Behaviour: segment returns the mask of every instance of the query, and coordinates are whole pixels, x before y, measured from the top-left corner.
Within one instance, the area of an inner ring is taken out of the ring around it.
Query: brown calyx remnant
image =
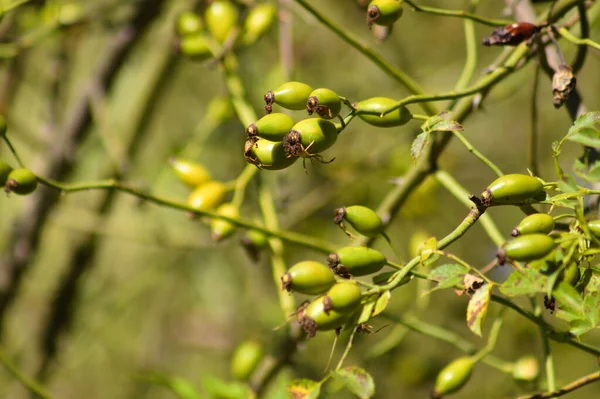
[[[309,115],[311,115],[316,112],[320,117],[327,118],[331,119],[332,115],[331,111],[329,107],[324,105],[320,105],[317,96],[311,96],[308,100],[306,109]]]
[[[379,8],[376,6],[369,6],[367,10],[367,25],[369,29],[371,29],[374,22],[381,16],[381,12]]]
[[[488,188],[486,188],[481,195],[480,199],[483,206],[488,207],[490,206],[493,199],[493,196],[491,190]]]
[[[312,318],[308,316],[304,316],[302,319],[302,326],[308,337],[308,338],[312,338],[316,335],[317,327],[318,327],[316,321]]]
[[[288,272],[289,273],[285,273],[281,278],[282,284],[282,290],[286,290],[291,293],[292,278],[291,274]]]
[[[274,95],[273,91],[269,91],[264,95],[265,105],[264,107],[266,114],[270,114],[272,111],[272,105],[274,102]]]
[[[569,94],[575,89],[576,83],[576,79],[570,66],[563,64],[558,67],[553,76],[552,81],[553,103],[555,108],[561,107],[568,98]]]
[[[285,137],[283,141],[283,147],[287,157],[297,157],[304,153],[305,149],[302,144],[300,132],[296,130],[291,130]]]

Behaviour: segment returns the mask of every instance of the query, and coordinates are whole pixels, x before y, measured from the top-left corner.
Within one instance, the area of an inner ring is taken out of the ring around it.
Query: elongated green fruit
[[[361,291],[357,284],[353,281],[349,281],[345,282],[338,282],[329,289],[325,295],[324,300],[324,309],[326,313],[331,310],[335,310],[341,312],[346,312],[355,309],[361,303]]]
[[[515,363],[512,371],[512,375],[515,380],[522,381],[533,381],[538,378],[539,372],[539,365],[537,359],[533,356],[530,355],[519,358]]]
[[[256,263],[260,258],[260,251],[268,246],[268,237],[261,232],[254,230],[249,230],[241,240],[241,244],[247,255]]]
[[[514,238],[520,235],[524,235],[538,233],[548,234],[554,229],[555,225],[554,219],[551,215],[543,213],[536,213],[538,214],[533,214],[526,217],[513,229],[511,234]]]
[[[221,182],[215,181],[210,181],[198,187],[190,193],[187,202],[190,207],[199,210],[211,210],[217,208],[224,200],[226,192],[226,188]]]
[[[454,360],[441,370],[436,379],[435,385],[432,394],[432,398],[440,398],[444,396],[458,391],[467,383],[471,376],[474,365],[472,358],[468,357],[461,357]]]
[[[229,222],[223,220],[217,219],[213,219],[211,222],[211,238],[215,241],[220,241],[232,235],[235,230],[235,226]],[[239,208],[231,203],[224,203],[217,208],[216,212],[220,215],[226,216],[230,217],[235,218],[239,216]]]
[[[0,186],[4,186],[7,182],[8,176],[13,169],[12,167],[2,160],[0,158]]]
[[[238,380],[244,381],[248,380],[260,362],[263,356],[263,349],[261,344],[254,340],[248,340],[239,345],[234,352],[231,361],[231,373],[234,378]]]
[[[244,155],[247,161],[261,169],[272,170],[279,170],[287,168],[295,162],[298,159],[294,157],[287,157],[285,152],[283,143],[271,141],[263,138],[253,139],[246,140]]]
[[[384,128],[396,127],[404,125],[412,119],[412,115],[406,107],[402,107],[382,117],[378,115],[383,112],[397,102],[397,101],[390,98],[382,97],[376,97],[358,102],[354,107],[359,111],[373,112],[377,114],[363,114],[359,113],[358,115],[362,120],[371,125]]]
[[[588,222],[588,227],[593,235],[597,237],[598,238],[600,238],[600,219],[595,219],[597,220],[592,220]]]
[[[289,292],[293,291],[304,294],[311,295],[315,295],[324,293],[335,284],[335,279],[332,270],[325,265],[315,261],[302,261],[291,267],[282,277],[282,288]]]
[[[498,178],[488,186],[481,195],[481,201],[484,206],[515,204],[519,204],[537,197],[544,194],[542,182],[536,178],[528,175],[516,174],[509,174]]]
[[[330,121],[318,118],[311,118],[302,120],[296,123],[284,139],[284,146],[287,156],[292,157],[309,157],[313,154],[317,154],[331,147],[336,142],[338,134],[337,130],[334,124]]]
[[[186,36],[180,39],[179,44],[179,51],[184,55],[199,61],[205,60],[211,58],[213,54],[209,46],[209,43],[206,38],[202,35],[193,35],[189,36]]]
[[[266,113],[272,113],[272,104],[275,103],[287,109],[294,110],[300,110],[305,109],[308,98],[313,90],[309,85],[301,82],[292,81],[283,84],[277,88],[268,92],[264,97],[265,103],[266,103],[265,108]]]
[[[332,90],[325,88],[320,88],[311,92],[307,102],[306,108],[309,115],[316,113],[322,118],[327,119],[332,119],[338,116],[342,107],[342,103],[339,96]]]
[[[176,23],[176,32],[179,37],[191,36],[192,35],[197,35],[201,33],[203,28],[203,24],[201,19],[199,15],[192,11],[184,11],[177,16]]]
[[[171,158],[169,161],[170,166],[172,167],[178,179],[190,187],[197,187],[209,181],[211,178],[210,174],[204,166],[196,162],[184,159],[176,158]]]
[[[212,97],[207,106],[205,119],[206,118],[219,124],[227,120],[232,118],[235,114],[234,108],[231,99],[225,96],[217,95]]]
[[[303,312],[301,322],[304,330],[309,338],[315,337],[317,330],[322,331],[338,329],[348,321],[351,315],[351,312],[342,312],[334,310],[325,311],[325,297],[321,296],[309,304]]]
[[[383,231],[383,223],[380,217],[371,209],[363,206],[357,205],[353,206],[338,208],[335,212],[334,223],[339,224],[344,230],[343,221],[345,220],[359,233],[368,237],[374,237]]]
[[[403,12],[402,5],[400,0],[374,0],[370,2],[367,11],[367,25],[371,28],[372,24],[375,24],[388,27],[392,25],[402,16]]]
[[[257,121],[249,125],[246,130],[246,133],[249,138],[258,137],[273,141],[283,141],[286,136],[293,127],[295,123],[291,117],[282,113],[272,113],[264,116]]]
[[[506,243],[499,251],[499,258],[501,261],[503,257],[502,255],[509,259],[517,261],[523,261],[527,262],[543,258],[551,252],[556,246],[553,239],[547,235],[538,233],[520,236]]]
[[[24,168],[13,169],[8,175],[5,185],[5,191],[8,193],[12,192],[18,195],[26,195],[31,193],[36,189],[38,184],[36,176],[29,170]]]
[[[276,18],[277,10],[273,4],[269,3],[261,3],[250,9],[244,23],[244,29],[241,41],[245,44],[250,44],[254,42],[269,30]]]
[[[354,247],[349,246],[340,249],[335,253],[330,254],[328,258],[329,265],[335,273],[343,277],[356,276],[363,276],[375,273],[382,269],[387,261],[386,257],[380,252],[370,248],[361,246]]]
[[[218,0],[213,2],[206,8],[204,18],[206,23],[207,29],[214,38],[221,43],[224,43],[231,31],[238,22],[239,12],[237,6],[230,1],[222,0]]]

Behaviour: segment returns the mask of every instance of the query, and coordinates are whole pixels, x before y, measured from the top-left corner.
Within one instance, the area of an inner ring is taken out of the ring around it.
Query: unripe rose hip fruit
[[[372,24],[375,24],[383,26],[390,26],[396,22],[403,14],[402,4],[401,0],[374,0],[369,3],[367,11],[367,24],[370,28]]]
[[[554,229],[555,225],[554,219],[551,215],[543,213],[537,213],[528,216],[521,220],[521,221],[513,230],[511,234],[514,238],[520,235],[524,235],[537,233],[548,234]]]
[[[227,221],[219,219],[213,219],[211,222],[211,238],[215,241],[220,241],[230,236],[234,233],[236,227],[231,223]],[[231,203],[224,203],[217,208],[216,211],[219,215],[235,218],[239,216],[239,208]]]
[[[474,364],[472,358],[468,357],[461,357],[454,360],[441,370],[436,379],[435,385],[431,397],[436,399],[458,391],[467,383],[471,376]]]
[[[300,320],[304,330],[309,338],[314,337],[317,331],[335,330],[343,326],[349,319],[353,312],[342,312],[334,310],[325,311],[325,297],[321,296],[316,299],[305,308],[302,314],[301,320]]]
[[[277,88],[268,92],[264,97],[265,103],[265,110],[267,114],[272,112],[272,106],[274,103],[279,105],[284,108],[292,110],[301,110],[305,109],[308,98],[313,90],[309,85],[301,82],[292,81],[283,84]]]
[[[257,121],[249,125],[246,129],[246,133],[249,138],[258,137],[273,141],[283,141],[285,137],[293,127],[295,123],[291,117],[282,113],[272,113],[264,116]]]
[[[210,181],[198,187],[193,191],[190,194],[187,201],[188,206],[197,210],[212,210],[218,207],[224,200],[226,192],[226,188],[221,182],[215,181]]]
[[[279,170],[284,169],[292,165],[298,159],[295,157],[288,157],[284,149],[284,143],[272,141],[262,138],[251,138],[246,141],[244,152],[245,160],[261,169],[272,170]]]
[[[26,195],[32,193],[36,189],[38,184],[36,176],[29,170],[24,168],[13,169],[8,175],[5,185],[5,191],[8,193],[14,193],[18,195]]]
[[[263,350],[261,344],[253,340],[249,340],[242,343],[238,346],[233,354],[231,361],[231,373],[234,378],[241,381],[245,381],[248,380],[260,362],[263,356]]]
[[[412,119],[412,115],[406,107],[402,107],[389,113],[382,117],[379,115],[396,103],[396,101],[390,98],[382,97],[375,97],[355,103],[355,108],[359,111],[373,112],[376,114],[358,114],[359,118],[371,125],[384,128],[396,127],[404,125]]]
[[[370,248],[362,246],[350,246],[341,248],[334,253],[330,254],[328,258],[329,265],[335,273],[343,277],[356,276],[363,276],[372,274],[377,272],[383,268],[387,261],[386,257],[380,252]]]
[[[338,116],[342,107],[342,103],[340,97],[332,90],[325,88],[320,88],[311,92],[307,102],[306,108],[309,115],[316,114],[325,119],[332,119]]]
[[[170,166],[172,167],[178,179],[190,187],[195,188],[211,180],[210,174],[204,166],[196,162],[179,158],[171,158],[169,161]]]
[[[481,201],[484,206],[501,205],[511,204],[516,205],[532,199],[543,199],[540,197],[545,196],[542,182],[536,178],[528,175],[516,174],[509,174],[500,177],[490,184],[481,195]]]
[[[182,37],[200,34],[203,28],[203,24],[200,16],[192,11],[184,11],[177,16],[176,21],[176,32],[179,37]]]
[[[284,139],[284,146],[287,156],[292,157],[301,157],[305,158],[309,157],[313,154],[317,154],[328,149],[336,142],[338,134],[336,126],[330,121],[318,118],[311,118],[302,120],[296,123]]]
[[[220,43],[224,43],[231,31],[238,22],[239,12],[238,7],[233,2],[224,0],[217,0],[209,4],[205,11],[204,18],[206,23],[207,29],[214,38]]]
[[[506,243],[498,252],[498,258],[502,264],[504,259],[527,262],[543,258],[547,255],[554,249],[556,245],[553,239],[548,235],[536,233],[517,237]]]
[[[316,295],[324,293],[335,284],[335,279],[332,270],[324,264],[314,261],[302,261],[291,267],[282,277],[282,288],[290,292],[294,291],[300,293],[310,295]]]
[[[346,221],[358,232],[363,235],[369,237],[375,237],[383,231],[383,223],[380,217],[371,209],[363,206],[356,205],[339,208],[335,211],[334,223],[338,224],[341,228],[345,230],[343,222]]]

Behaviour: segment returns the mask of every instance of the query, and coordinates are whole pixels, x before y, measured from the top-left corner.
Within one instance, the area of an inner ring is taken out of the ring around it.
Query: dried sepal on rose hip
[[[336,126],[331,121],[319,118],[313,118],[300,121],[296,123],[283,140],[283,146],[287,157],[294,158],[314,159],[322,163],[331,163],[334,159],[326,161],[319,153],[333,146],[337,139],[338,133]]]
[[[282,113],[271,113],[262,117],[257,121],[249,125],[246,129],[246,133],[249,138],[259,137],[274,141],[282,141],[293,127],[295,123],[291,117]]]
[[[495,205],[518,205],[528,201],[544,200],[546,195],[543,189],[543,183],[535,177],[521,174],[509,174],[500,177],[491,183],[483,192],[479,201],[483,206],[487,207]]]
[[[265,105],[265,110],[267,114],[272,113],[272,105],[277,104],[284,108],[292,110],[301,110],[305,109],[308,98],[313,90],[311,86],[301,82],[291,81],[293,82],[287,82],[273,90],[271,90],[264,95]]]
[[[281,277],[282,285],[282,289],[291,292],[296,292],[309,295],[316,295],[324,293],[335,284],[335,278],[332,270],[322,263],[315,261],[302,261],[293,266]]]
[[[350,246],[341,248],[334,253],[330,254],[328,258],[328,264],[335,273],[342,277],[348,278],[352,276],[366,276],[377,272],[382,269],[387,262],[387,258],[379,251],[363,246]]]
[[[543,213],[537,213],[528,216],[521,220],[517,226],[512,230],[511,235],[515,237],[523,235],[538,233],[548,234],[554,229],[555,225],[554,219],[551,215]]]
[[[332,119],[338,116],[342,108],[342,102],[338,94],[331,90],[326,88],[320,88],[311,92],[307,102],[306,109],[309,115],[316,114],[325,119]]]
[[[188,206],[196,210],[214,210],[224,201],[227,190],[223,183],[216,181],[210,181],[194,189],[188,197],[187,202]]]
[[[185,11],[180,13],[177,17],[175,26],[176,32],[179,37],[183,37],[201,34],[203,29],[203,24],[201,19],[199,15],[192,11]]]
[[[284,148],[283,142],[279,141],[272,141],[262,138],[255,137],[248,139],[245,144],[244,153],[246,161],[256,166],[260,169],[271,170],[279,170],[287,168],[296,162],[297,158],[293,157],[288,157]]]
[[[220,241],[231,236],[235,231],[236,227],[231,223],[227,221],[219,219],[213,219],[210,226],[211,234],[211,238],[215,241]],[[217,208],[216,211],[217,214],[233,218],[237,218],[239,215],[239,208],[235,205],[231,203],[224,203]]]
[[[576,78],[570,66],[563,64],[558,67],[553,76],[552,81],[553,103],[554,107],[557,108],[561,107],[567,100],[569,95],[576,88]]]
[[[482,44],[486,46],[490,46],[494,45],[499,46],[514,46],[532,38],[544,26],[540,26],[526,22],[521,22],[519,23],[515,23],[494,29],[490,35],[482,40]]]
[[[367,10],[367,25],[370,29],[373,24],[384,26],[391,26],[403,15],[402,0],[374,0],[369,3]]]
[[[412,114],[406,107],[402,107],[387,114],[382,117],[379,115],[394,105],[397,101],[393,99],[385,97],[374,97],[358,102],[354,106],[359,112],[358,115],[360,119],[369,124],[377,127],[388,128],[402,126],[409,122],[412,118]],[[369,112],[369,114],[360,113],[360,111]]]
[[[348,222],[358,233],[368,237],[375,237],[383,231],[383,222],[379,216],[371,209],[360,205],[355,205],[353,206],[343,207],[335,210],[334,223],[339,225],[348,236],[352,237],[352,234],[345,228],[344,221]]]
[[[36,189],[38,184],[37,177],[29,170],[25,168],[19,168],[11,170],[7,177],[6,182],[4,187],[5,193],[14,193],[18,195],[26,195],[32,193]]]
[[[239,9],[233,2],[225,0],[217,0],[209,4],[205,10],[204,17],[207,29],[210,33],[218,42],[223,43],[225,42],[233,28],[237,25],[239,16]]]
[[[499,264],[504,264],[508,260],[528,262],[544,258],[547,255],[552,252],[556,245],[552,237],[544,234],[536,233],[538,234],[532,234],[520,236],[509,241],[497,251],[497,256]]]
[[[308,337],[311,338],[315,336],[317,331],[337,330],[347,323],[352,315],[352,311],[344,311],[344,312],[333,310],[325,311],[325,297],[321,296],[316,299],[307,306],[299,315],[299,321]]]
[[[230,369],[233,377],[237,380],[244,381],[248,380],[262,359],[264,354],[262,346],[257,340],[247,340],[238,345],[232,356]]]
[[[471,377],[473,369],[475,363],[471,357],[464,356],[456,359],[444,367],[437,376],[434,388],[431,395],[433,399],[438,399],[444,396],[458,391],[468,382]]]
[[[241,42],[247,45],[254,42],[269,30],[269,29],[273,24],[276,19],[277,13],[277,9],[272,3],[262,3],[256,5],[250,9],[244,22],[244,27],[241,39]]]

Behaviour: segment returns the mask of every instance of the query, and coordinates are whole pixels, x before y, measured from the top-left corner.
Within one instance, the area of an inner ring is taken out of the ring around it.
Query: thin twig
[[[520,396],[518,399],[546,399],[559,397],[567,394],[592,383],[600,380],[600,372],[593,372],[568,384],[557,390],[552,392],[531,394],[531,395]]]

